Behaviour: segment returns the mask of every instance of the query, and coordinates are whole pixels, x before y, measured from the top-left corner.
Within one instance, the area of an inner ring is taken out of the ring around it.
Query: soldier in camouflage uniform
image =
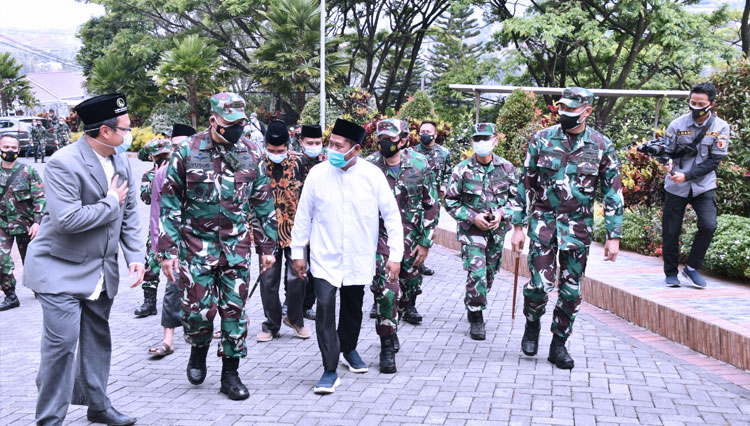
[[[18,307],[20,304],[15,293],[14,263],[11,257],[11,248],[15,239],[23,262],[28,244],[37,234],[41,220],[45,210],[45,199],[42,180],[38,173],[32,168],[16,162],[19,150],[19,143],[17,139],[10,136],[1,136],[0,141],[0,157],[3,163],[0,172],[0,288],[5,294],[5,299],[0,305],[0,311]]]
[[[134,310],[135,317],[142,318],[157,314],[157,292],[161,270],[161,264],[156,253],[153,249],[151,234],[147,235],[146,247],[145,272],[142,286],[144,294],[144,301],[142,305]],[[140,187],[140,199],[147,205],[151,205],[153,183],[155,174],[157,170],[168,163],[170,154],[165,152],[157,153],[163,150],[164,146],[168,147],[171,146],[171,141],[157,138],[147,142],[139,152],[139,157],[142,152],[147,154],[150,160],[154,162],[154,167],[143,174]]]
[[[292,134],[289,146],[290,149],[295,152],[301,152],[301,125],[295,124],[292,129]]]
[[[67,145],[72,135],[69,128],[65,122],[64,118],[59,118],[54,128],[55,137],[57,145],[57,150]]]
[[[531,137],[517,195],[518,207],[513,215],[512,222],[515,228],[512,241],[514,250],[520,251],[525,238],[521,226],[526,225],[527,217],[526,196],[529,198],[528,236],[531,241],[528,256],[531,279],[524,289],[524,313],[526,317],[526,328],[522,341],[522,351],[531,357],[537,353],[541,317],[545,312],[548,296],[558,280],[560,289],[551,327],[553,337],[548,360],[561,369],[572,369],[575,363],[566,350],[565,343],[571,332],[581,299],[581,280],[585,270],[593,227],[594,194],[599,181],[604,211],[607,240],[605,247],[605,260],[614,261],[619,251],[619,239],[622,234],[623,199],[620,176],[614,146],[608,138],[586,125],[586,119],[592,114],[593,94],[585,88],[566,88],[560,101],[560,124],[541,130]],[[560,270],[559,275],[555,266],[558,250]]]
[[[484,340],[486,336],[482,310],[487,308],[487,294],[491,288],[496,273],[501,268],[503,244],[506,233],[510,229],[509,220],[516,206],[516,196],[517,182],[514,165],[492,152],[498,141],[496,126],[491,123],[480,123],[472,126],[472,143],[475,154],[458,164],[453,170],[448,182],[445,195],[445,208],[457,222],[457,239],[461,244],[461,252],[464,268],[468,273],[466,288],[465,304],[470,325],[470,338],[477,340]]]
[[[35,163],[38,162],[40,155],[41,157],[41,162],[45,164],[46,144],[46,129],[43,127],[41,122],[35,120],[32,125],[30,132],[31,139],[34,151]]]
[[[212,337],[213,319],[218,309],[221,318],[221,339],[218,354],[222,359],[221,391],[231,399],[245,399],[250,395],[237,374],[239,359],[246,356],[247,350],[245,342],[247,333],[245,305],[248,295],[250,245],[253,240],[260,257],[263,271],[273,265],[277,234],[276,216],[270,183],[260,149],[241,135],[247,119],[244,111],[245,101],[235,93],[219,93],[210,98],[210,128],[181,143],[171,158],[163,188],[161,206],[161,230],[157,251],[163,256],[162,269],[169,279],[174,279],[174,270],[179,256],[179,286],[183,294],[183,325],[186,341],[191,344],[191,353],[187,368],[188,380],[193,384],[201,384],[206,378],[206,357]]]
[[[396,119],[388,119],[378,122],[376,132],[379,150],[367,157],[367,161],[379,167],[383,172],[395,197],[401,214],[404,237],[404,253],[398,281],[387,279],[385,266],[390,254],[388,247],[388,236],[381,218],[376,256],[376,272],[371,287],[377,307],[376,332],[381,339],[380,372],[385,373],[396,373],[395,354],[400,348],[397,332],[399,318],[404,316],[407,309],[413,306],[413,301],[421,291],[422,276],[419,267],[424,261],[432,244],[432,238],[436,224],[437,212],[439,208],[436,186],[433,181],[433,176],[428,167],[426,157],[410,149],[404,149],[408,140],[408,126],[404,121]]]

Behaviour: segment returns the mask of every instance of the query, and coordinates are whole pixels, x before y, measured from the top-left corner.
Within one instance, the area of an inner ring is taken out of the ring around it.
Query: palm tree
[[[32,106],[37,103],[32,91],[30,83],[21,72],[22,65],[18,64],[9,52],[0,54],[0,112],[6,112],[14,102],[18,101],[25,106]]]
[[[217,50],[197,35],[190,35],[180,40],[175,40],[175,47],[163,55],[157,69],[152,73],[155,77],[161,92],[165,94],[176,94],[185,96],[190,106],[190,114],[193,127],[197,127],[198,95],[204,95],[209,96],[224,85],[232,75],[232,71],[223,67]]]
[[[93,94],[101,94],[117,92],[127,93],[131,113],[139,117],[147,116],[151,107],[156,100],[157,90],[152,80],[147,76],[144,64],[134,56],[111,51],[95,60],[89,77],[86,83],[88,91]]]
[[[299,114],[305,106],[305,91],[318,91],[320,74],[319,70],[320,26],[319,0],[279,0],[271,5],[269,11],[261,13],[267,21],[266,40],[253,54],[257,64],[253,69],[253,76],[265,87],[281,95]],[[326,84],[333,90],[336,79],[346,71],[346,63],[341,53],[337,52],[337,40],[327,40],[326,51]]]

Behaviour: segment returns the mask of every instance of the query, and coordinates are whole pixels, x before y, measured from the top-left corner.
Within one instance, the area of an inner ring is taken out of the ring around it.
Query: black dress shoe
[[[435,271],[430,268],[423,266],[422,269],[422,275],[427,276],[433,276],[435,272]]]
[[[87,420],[94,423],[101,423],[113,426],[124,426],[136,424],[137,418],[128,416],[121,413],[112,407],[111,407],[106,410],[100,411],[93,410],[89,408],[87,412]]]
[[[370,311],[369,316],[374,319],[377,318],[377,304],[374,302]]]

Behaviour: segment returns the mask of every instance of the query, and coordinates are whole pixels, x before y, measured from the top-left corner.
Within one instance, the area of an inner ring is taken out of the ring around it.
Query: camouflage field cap
[[[242,119],[247,119],[244,109],[246,104],[243,98],[234,93],[228,92],[224,92],[213,95],[210,100],[211,111],[218,114],[224,119],[230,122],[233,122]]]
[[[493,136],[497,133],[495,124],[491,123],[479,123],[471,126],[471,137],[478,136]]]
[[[171,152],[172,148],[172,144],[171,140],[158,138],[152,140],[148,142],[148,147],[149,155],[153,157],[154,156]]]
[[[569,87],[564,90],[561,99],[558,101],[570,108],[576,108],[582,105],[588,104],[589,105],[593,104],[594,98],[592,92],[587,89],[579,87]]]
[[[399,136],[403,134],[408,134],[409,132],[407,124],[403,120],[392,118],[382,120],[377,123],[376,133],[376,137],[383,135],[391,137]]]

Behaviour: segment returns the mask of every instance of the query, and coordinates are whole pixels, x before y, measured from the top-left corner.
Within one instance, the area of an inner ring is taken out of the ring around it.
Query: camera
[[[636,148],[638,152],[649,156],[655,159],[662,164],[667,164],[671,158],[670,154],[666,152],[666,146],[664,138],[657,138],[643,143]]]

